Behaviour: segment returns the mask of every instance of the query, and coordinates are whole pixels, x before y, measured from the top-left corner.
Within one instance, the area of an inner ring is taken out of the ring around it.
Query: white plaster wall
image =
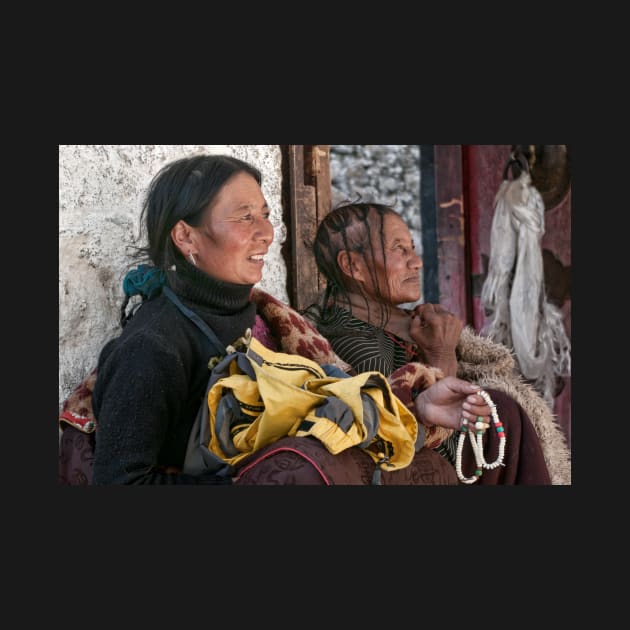
[[[247,161],[260,169],[263,175],[263,192],[270,206],[275,238],[267,257],[261,287],[287,304],[286,269],[281,253],[281,247],[286,237],[286,228],[282,221],[281,194],[281,155],[279,145],[59,145],[59,405],[95,365],[100,349],[106,341],[120,333],[119,310],[123,299],[122,282],[130,261],[129,246],[138,245],[139,220],[143,199],[149,182],[164,164],[181,157],[201,153],[226,153]]]

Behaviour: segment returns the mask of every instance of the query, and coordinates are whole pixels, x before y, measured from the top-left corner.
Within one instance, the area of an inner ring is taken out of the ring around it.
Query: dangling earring
[[[192,264],[196,267],[197,267],[197,264],[194,255],[191,250],[191,252],[189,252],[189,258]]]

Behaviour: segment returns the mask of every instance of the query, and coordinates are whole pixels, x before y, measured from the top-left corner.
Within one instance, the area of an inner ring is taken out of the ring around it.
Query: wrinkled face
[[[238,173],[228,180],[217,197],[213,205],[206,210],[204,219],[199,227],[195,229],[201,236],[195,239],[197,266],[215,279],[238,284],[255,284],[261,280],[264,262],[263,258],[267,253],[274,236],[273,226],[269,220],[270,211],[261,189],[253,177],[245,173]]]
[[[378,299],[373,287],[371,278],[375,273],[381,296],[380,300],[393,306],[404,303],[417,301],[421,295],[421,275],[422,261],[416,252],[410,231],[402,218],[395,214],[387,214],[384,218],[383,227],[384,247],[381,246],[379,230],[371,227],[375,259],[373,273],[368,269],[364,261],[362,272],[364,279],[363,286],[365,291],[372,297]],[[385,255],[383,259],[383,250]]]

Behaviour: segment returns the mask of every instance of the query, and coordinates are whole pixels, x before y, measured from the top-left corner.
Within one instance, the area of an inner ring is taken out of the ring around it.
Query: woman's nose
[[[268,218],[262,218],[258,220],[258,238],[270,244],[273,240],[274,236],[274,229],[272,224]]]

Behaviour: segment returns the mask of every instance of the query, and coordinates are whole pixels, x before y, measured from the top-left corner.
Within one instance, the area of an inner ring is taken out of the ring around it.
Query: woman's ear
[[[363,281],[364,279],[362,265],[358,264],[355,258],[354,252],[348,252],[344,250],[338,253],[337,258],[337,263],[342,272],[348,277],[357,281]]]
[[[190,251],[194,244],[193,231],[191,227],[184,220],[179,220],[173,227],[171,230],[171,237],[175,245],[179,250],[183,256],[188,257]]]

